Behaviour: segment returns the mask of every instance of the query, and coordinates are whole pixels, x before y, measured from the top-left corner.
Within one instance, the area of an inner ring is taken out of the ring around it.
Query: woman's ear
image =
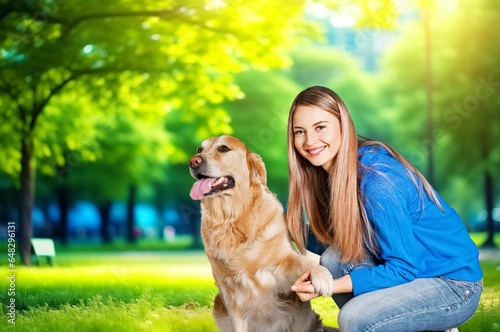
[[[260,155],[250,151],[247,155],[247,160],[248,166],[250,173],[250,181],[252,184],[257,183],[262,183],[265,187],[267,184],[266,171],[265,166]]]

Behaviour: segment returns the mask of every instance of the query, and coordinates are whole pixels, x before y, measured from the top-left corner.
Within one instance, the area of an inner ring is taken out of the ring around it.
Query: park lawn
[[[56,266],[24,267],[17,267],[15,291],[16,295],[16,312],[15,326],[9,323],[8,309],[2,305],[2,319],[0,330],[5,328],[17,331],[188,331],[185,325],[188,320],[197,326],[196,331],[216,331],[211,318],[210,306],[217,291],[213,281],[208,261],[203,252],[148,253],[141,252],[85,253],[65,253],[57,256]],[[7,278],[1,278],[0,284],[1,290],[9,288]],[[1,292],[0,298],[4,304],[10,299],[5,292]]]
[[[163,252],[159,251],[132,252],[128,251],[101,252],[97,251],[77,252],[71,250],[58,253],[55,266],[17,267],[15,290],[16,308],[15,325],[9,323],[8,308],[2,304],[0,330],[13,331],[168,331],[176,332],[189,331],[217,331],[211,316],[211,303],[217,291],[213,281],[208,261],[202,251]],[[481,261],[484,273],[485,288],[479,310],[471,320],[460,327],[460,331],[500,331],[500,260]],[[327,325],[336,326],[338,309],[330,298],[313,300],[313,306]],[[0,289],[5,290],[9,288],[8,279],[3,276],[0,280]],[[1,291],[0,298],[3,304],[10,300],[6,291]],[[0,265],[7,277],[7,265]]]

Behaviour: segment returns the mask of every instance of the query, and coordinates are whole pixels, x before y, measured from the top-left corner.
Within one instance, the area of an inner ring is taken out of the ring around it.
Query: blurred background
[[[289,107],[296,94],[310,85],[328,85],[344,99],[355,121],[358,134],[388,143],[415,164],[449,203],[459,212],[470,231],[488,233],[484,246],[494,246],[493,234],[500,229],[500,23],[500,3],[496,0],[430,0],[426,1],[382,0],[255,0],[251,1],[231,0],[72,0],[2,0],[0,7],[0,241],[6,242],[9,222],[15,222],[22,263],[30,264],[31,237],[51,237],[60,246],[80,245],[99,246],[116,243],[178,244],[177,248],[201,247],[199,203],[191,201],[188,193],[194,181],[189,175],[187,162],[202,140],[214,135],[231,134],[243,140],[249,148],[261,155],[267,167],[269,187],[286,206],[288,189],[287,176],[286,126]]]

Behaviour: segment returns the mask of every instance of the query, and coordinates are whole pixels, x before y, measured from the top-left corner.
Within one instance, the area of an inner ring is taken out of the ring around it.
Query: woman
[[[333,298],[340,309],[338,320],[341,331],[442,331],[456,327],[468,320],[477,309],[482,289],[482,272],[479,264],[477,248],[470,238],[459,216],[434,190],[418,170],[393,149],[383,143],[358,137],[348,110],[339,96],[328,88],[316,86],[302,91],[292,103],[288,121],[289,195],[287,214],[289,229],[294,241],[302,252],[308,249],[321,255],[320,263],[330,270],[334,279]],[[304,302],[318,296],[309,280],[310,271],[306,271],[292,287]]]

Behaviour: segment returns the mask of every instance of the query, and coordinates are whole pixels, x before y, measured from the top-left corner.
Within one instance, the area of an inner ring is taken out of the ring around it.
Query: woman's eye
[[[296,130],[292,133],[294,133],[294,135],[299,135],[303,134],[303,131],[301,130]]]
[[[202,146],[201,148],[200,146],[197,150],[197,153],[201,153],[203,150]]]
[[[220,152],[226,152],[230,151],[230,148],[224,145],[220,146],[218,148],[219,153]]]

